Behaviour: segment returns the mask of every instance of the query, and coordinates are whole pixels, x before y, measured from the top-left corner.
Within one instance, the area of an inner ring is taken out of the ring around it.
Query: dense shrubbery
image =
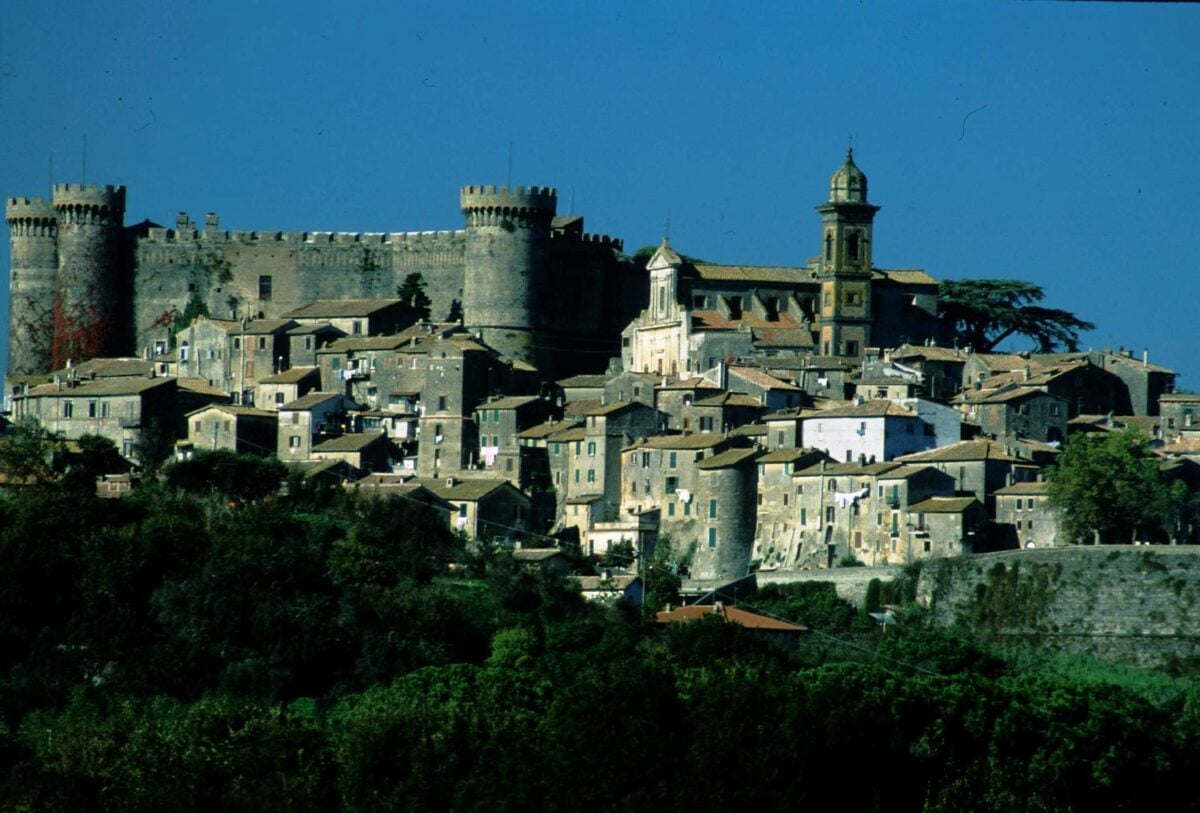
[[[886,632],[819,583],[766,588],[752,598],[754,607],[819,630],[792,653],[715,620],[657,631],[632,614],[585,605],[571,580],[524,569],[501,551],[467,552],[439,515],[404,500],[363,500],[290,482],[281,497],[260,486],[283,475],[271,464],[228,457],[165,470],[163,484],[145,484],[124,501],[101,501],[69,479],[0,495],[0,799],[13,810],[420,809],[515,807],[578,809],[793,809],[830,799],[842,810],[1079,810],[1198,806],[1190,782],[1200,728],[1192,685],[1139,673],[1138,681],[999,657],[955,635],[909,623]],[[876,601],[900,600],[907,591],[883,584]]]

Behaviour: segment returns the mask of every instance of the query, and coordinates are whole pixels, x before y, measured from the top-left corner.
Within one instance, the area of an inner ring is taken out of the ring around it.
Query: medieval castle
[[[817,207],[822,223],[820,256],[796,268],[690,264],[668,249],[653,257],[648,272],[623,254],[621,240],[584,232],[582,216],[557,216],[554,188],[467,186],[459,194],[466,228],[438,232],[362,233],[221,231],[216,214],[207,214],[202,228],[181,212],[171,230],[149,221],[125,226],[125,187],[57,184],[50,199],[9,198],[5,213],[12,235],[8,377],[43,372],[96,356],[157,356],[170,347],[177,314],[202,309],[216,319],[275,318],[317,299],[393,298],[407,274],[421,273],[435,321],[459,312],[466,327],[505,356],[529,362],[553,376],[600,369],[619,354],[628,369],[664,373],[702,369],[711,359],[756,352],[859,358],[870,345],[921,340],[936,333],[936,282],[920,271],[881,271],[872,265],[872,221],[878,208],[867,201],[867,180],[850,155],[832,177],[828,202]]]

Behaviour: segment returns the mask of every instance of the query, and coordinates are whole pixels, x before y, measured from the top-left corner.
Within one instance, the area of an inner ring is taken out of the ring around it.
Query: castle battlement
[[[519,211],[533,211],[555,213],[557,203],[557,190],[551,187],[523,186],[508,187],[504,186],[485,185],[481,186],[463,186],[460,191],[461,208],[465,211],[476,209],[501,209]]]
[[[6,202],[6,219],[10,221],[17,219],[43,219],[56,217],[56,210],[51,203],[40,197],[31,198],[19,197],[9,197]]]
[[[157,227],[148,229],[144,242],[153,243],[183,243],[231,241],[246,244],[271,243],[283,243],[317,245],[351,245],[384,246],[402,244],[416,244],[443,243],[463,239],[466,234],[466,230],[447,230],[397,233],[379,232],[358,233],[354,232],[300,231],[283,232],[279,231],[258,231],[238,230],[226,231],[185,229],[179,230]],[[54,216],[54,209],[49,209],[50,216]]]
[[[53,203],[56,207],[67,206],[88,206],[118,210],[123,212],[125,208],[126,190],[124,186],[105,185],[65,184],[54,184],[53,189]]]
[[[624,243],[622,239],[607,235],[588,233],[579,234],[565,233],[553,233],[550,238],[557,243],[576,244],[588,246],[598,246],[611,248],[622,252]]]

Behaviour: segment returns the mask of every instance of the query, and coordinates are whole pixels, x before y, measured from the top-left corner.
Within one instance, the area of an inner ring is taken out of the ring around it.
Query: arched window
[[[832,235],[827,233],[825,239],[825,261],[832,261],[832,244],[833,240]]]
[[[847,239],[847,256],[850,261],[857,261],[859,258],[859,235],[856,233],[851,233]]]

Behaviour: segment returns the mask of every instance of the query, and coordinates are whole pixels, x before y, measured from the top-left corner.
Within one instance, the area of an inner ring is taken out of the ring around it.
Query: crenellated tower
[[[849,148],[844,164],[832,175],[828,202],[816,207],[821,216],[822,238],[819,271],[821,281],[819,354],[829,356],[859,357],[870,343],[870,328],[872,319],[871,286],[872,271],[873,219],[880,207],[870,204],[867,198],[867,178],[853,161],[853,148]]]
[[[53,315],[58,264],[57,236],[58,232],[57,213],[52,204],[41,198],[8,198],[6,206],[6,220],[10,229],[10,308],[7,376],[45,372],[51,368],[51,350],[53,342]]]
[[[50,363],[57,368],[71,358],[77,361],[105,355],[117,355],[128,346],[131,279],[125,256],[124,233],[125,187],[106,185],[59,184],[53,187],[53,201],[58,223],[58,270],[54,308],[54,336]]]
[[[464,325],[481,333],[485,342],[510,357],[537,364],[539,355],[536,337],[541,307],[555,307],[551,298],[539,299],[538,292],[545,292],[550,281],[548,272],[552,223],[556,212],[556,189],[541,187],[496,187],[490,186],[463,186],[460,195],[461,208],[466,221],[465,273],[463,299]]]

